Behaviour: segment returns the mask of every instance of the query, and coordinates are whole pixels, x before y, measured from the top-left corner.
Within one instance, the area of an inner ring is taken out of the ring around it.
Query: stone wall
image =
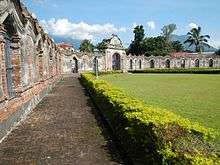
[[[0,75],[0,142],[13,127],[15,125],[30,112],[51,89],[60,78],[62,61],[60,48],[52,41],[39,24],[37,19],[33,18],[31,14],[27,10],[20,2],[19,0],[2,0],[0,8],[0,66],[1,70]]]

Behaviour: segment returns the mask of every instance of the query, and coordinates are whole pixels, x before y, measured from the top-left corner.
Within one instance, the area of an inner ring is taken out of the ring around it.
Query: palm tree
[[[195,51],[200,53],[204,50],[204,46],[210,47],[210,45],[208,43],[208,39],[210,39],[210,36],[208,35],[201,35],[201,27],[197,27],[199,28],[192,28],[190,32],[187,33],[188,39],[183,43],[189,43],[189,47],[192,47],[190,46],[195,45],[196,49],[195,47]]]

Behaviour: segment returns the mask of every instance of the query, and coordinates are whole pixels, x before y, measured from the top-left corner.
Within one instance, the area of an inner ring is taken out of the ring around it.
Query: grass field
[[[113,75],[105,75],[100,78],[106,80],[112,84],[121,88],[129,94],[129,95],[134,96],[143,100],[148,104],[164,108],[172,111],[182,116],[201,123],[206,126],[217,129],[220,133],[220,75],[202,75],[180,74],[117,74]]]

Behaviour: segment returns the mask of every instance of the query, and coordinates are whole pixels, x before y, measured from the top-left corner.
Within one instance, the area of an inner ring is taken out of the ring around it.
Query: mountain
[[[186,41],[188,37],[186,36],[188,35],[172,35],[171,37],[171,41],[178,41],[182,43],[184,47],[185,50],[189,50],[194,52],[195,51],[195,47],[193,44],[190,48],[188,43],[186,44],[184,44],[184,41]],[[204,52],[213,52],[217,51],[217,49],[211,46],[210,48],[206,46],[204,49]]]
[[[70,44],[76,49],[79,49],[80,45],[82,41],[82,40],[77,39],[73,39],[69,37],[65,37],[57,36],[50,35],[51,37],[52,38],[53,38],[55,43],[62,43],[62,42]]]

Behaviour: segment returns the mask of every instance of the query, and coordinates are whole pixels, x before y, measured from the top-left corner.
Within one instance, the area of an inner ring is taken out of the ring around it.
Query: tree
[[[104,53],[107,48],[107,42],[108,40],[107,39],[103,39],[102,42],[98,43],[96,46],[96,48],[100,51],[98,52]]]
[[[182,44],[180,44],[182,43],[178,41],[174,41],[172,42],[171,43],[172,47],[175,52],[180,52],[184,51],[184,48]]]
[[[220,55],[220,47],[215,53],[215,55]]]
[[[143,41],[145,36],[144,32],[144,28],[143,25],[140,25],[135,27],[133,32],[134,34],[134,42],[133,40],[131,44],[130,44],[128,52],[134,55],[139,55],[143,54]]]
[[[81,44],[79,50],[80,48],[80,52],[85,52],[90,53],[94,52],[94,45],[90,42],[92,41],[86,39],[84,40],[83,40]]]
[[[168,42],[167,42],[165,37],[161,36],[157,36],[159,37],[154,37],[146,38],[144,39],[143,48],[146,56],[164,56],[169,55],[172,51],[172,45]]]
[[[177,29],[177,26],[174,24],[170,24],[165,26],[162,28],[162,36],[164,36],[166,40],[166,41],[170,42],[171,36],[173,32]]]
[[[195,51],[200,53],[204,50],[204,46],[210,47],[208,43],[208,39],[210,39],[210,36],[208,35],[201,35],[201,27],[197,27],[199,28],[192,28],[190,32],[187,33],[188,39],[183,43],[189,43],[189,47],[192,47],[190,46],[195,45],[196,49],[195,47]]]

